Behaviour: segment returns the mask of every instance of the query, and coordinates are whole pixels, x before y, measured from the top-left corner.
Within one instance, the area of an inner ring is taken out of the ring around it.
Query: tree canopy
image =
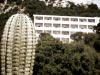
[[[64,44],[61,42],[55,39],[50,35],[45,33],[42,33],[40,36],[40,40],[38,42],[36,49],[36,55],[34,69],[34,74],[32,75],[99,75],[100,73],[100,69],[96,68],[98,65],[98,59],[96,51],[92,48],[88,46],[87,46],[83,43],[82,42],[78,42],[73,44]]]

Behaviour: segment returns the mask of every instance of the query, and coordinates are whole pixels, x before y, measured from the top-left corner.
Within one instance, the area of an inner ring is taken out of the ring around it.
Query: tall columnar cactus
[[[14,14],[16,15],[12,15],[8,20],[6,23],[2,37],[1,41],[0,58],[0,63],[1,71],[1,75],[32,75],[33,71],[34,60],[35,50],[35,41],[36,43],[35,36],[35,32],[32,21],[31,20],[29,17],[23,14]]]

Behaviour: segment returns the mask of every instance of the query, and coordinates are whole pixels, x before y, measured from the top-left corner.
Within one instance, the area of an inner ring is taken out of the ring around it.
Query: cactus
[[[0,63],[1,71],[1,75],[32,75],[33,73],[33,69],[35,54],[35,42],[36,42],[35,38],[36,40],[35,36],[35,32],[32,21],[31,20],[27,15],[21,14],[14,14],[16,15],[12,15],[8,20],[6,23],[3,34],[1,39],[1,43],[0,48],[1,46],[0,53]]]

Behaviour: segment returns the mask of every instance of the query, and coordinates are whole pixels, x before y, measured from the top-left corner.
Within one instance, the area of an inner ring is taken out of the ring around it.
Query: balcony
[[[69,21],[69,18],[62,18],[62,21]]]
[[[60,18],[58,17],[53,17],[53,20],[56,21],[60,21]]]
[[[53,27],[56,28],[60,28],[60,24],[53,24]]]
[[[52,27],[52,24],[50,23],[44,23],[44,27]]]
[[[79,19],[79,22],[86,22],[88,20],[84,19]]]
[[[52,20],[52,17],[44,17],[44,20]]]
[[[51,34],[51,31],[49,30],[44,30],[44,33],[48,33]]]
[[[36,16],[35,19],[38,20],[43,20],[43,17],[39,16]]]
[[[62,31],[62,35],[69,35],[69,32],[67,31]]]
[[[70,35],[77,33],[75,32],[70,32]]]
[[[69,24],[62,24],[62,28],[69,28]]]
[[[76,22],[78,22],[78,18],[71,18],[71,21]]]
[[[42,30],[36,30],[36,34],[38,34],[42,33]]]
[[[38,27],[43,27],[43,23],[35,23],[35,26]]]
[[[78,25],[71,25],[71,28],[75,29],[78,28]]]
[[[88,22],[95,22],[95,19],[88,19]]]
[[[88,25],[88,29],[93,29],[94,26],[92,25]]]
[[[53,31],[53,34],[59,35],[60,33],[60,31]]]
[[[79,28],[82,29],[86,29],[88,27],[85,25],[79,25]]]

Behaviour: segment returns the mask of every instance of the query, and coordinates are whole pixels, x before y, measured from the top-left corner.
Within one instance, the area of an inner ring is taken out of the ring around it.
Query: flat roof
[[[51,17],[63,17],[76,18],[100,18],[100,17],[88,17],[76,16],[66,16],[54,15],[43,15],[33,14],[33,16],[38,16]]]

